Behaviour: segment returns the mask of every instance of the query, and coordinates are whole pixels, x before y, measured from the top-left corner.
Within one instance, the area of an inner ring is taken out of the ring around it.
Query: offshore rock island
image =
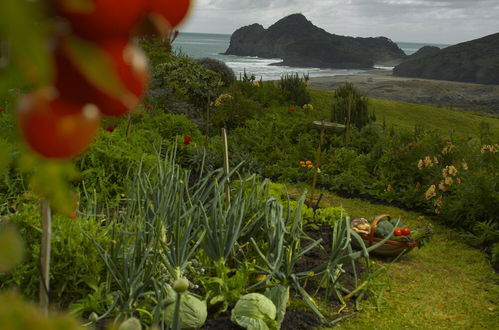
[[[279,65],[285,65],[295,67],[310,67],[348,69],[357,69],[372,68],[374,64],[387,65],[396,65],[406,58],[406,54],[396,44],[386,37],[366,38],[341,36],[329,33],[314,25],[301,14],[293,14],[280,20],[266,29],[261,24],[254,24],[240,28],[232,34],[229,47],[226,51],[225,55],[256,56],[263,58],[279,58],[283,60]]]

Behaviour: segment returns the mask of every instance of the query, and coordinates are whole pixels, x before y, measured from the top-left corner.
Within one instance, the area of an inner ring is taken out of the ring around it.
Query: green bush
[[[279,83],[279,87],[283,96],[284,100],[288,102],[292,105],[302,106],[311,102],[311,97],[306,88],[308,79],[308,76],[305,76],[301,79],[297,73],[295,74],[290,74],[284,75],[281,79]]]
[[[101,227],[100,221],[94,218],[85,218],[71,219],[66,217],[53,215],[51,253],[50,284],[50,301],[62,308],[68,307],[70,303],[88,294],[93,290],[89,287],[103,280],[104,266],[93,243],[83,234],[84,230],[96,240],[103,243],[108,241],[106,230]],[[40,218],[38,204],[31,199],[27,199],[24,204],[16,214],[9,216],[9,221],[17,226],[25,243],[27,252],[23,263],[19,265],[9,274],[0,274],[0,288],[17,287],[24,296],[32,300],[37,300],[40,282],[39,257],[41,238]]]
[[[221,78],[223,85],[227,87],[234,83],[236,81],[236,77],[232,69],[227,66],[224,62],[215,59],[209,58],[203,58],[197,60],[200,64],[206,68],[219,74]]]
[[[333,95],[334,100],[331,115],[331,121],[347,125],[350,124],[360,129],[372,122],[375,121],[375,117],[374,112],[369,112],[368,105],[368,99],[360,94],[360,92],[355,88],[353,84],[347,82],[336,89]]]
[[[196,107],[198,111],[206,109],[207,105],[217,97],[221,93],[222,81],[220,75],[206,68],[195,60],[187,57],[179,56],[172,56],[165,62],[154,67],[152,72],[153,78],[151,89],[156,90],[165,90],[170,96],[178,98],[190,103]]]

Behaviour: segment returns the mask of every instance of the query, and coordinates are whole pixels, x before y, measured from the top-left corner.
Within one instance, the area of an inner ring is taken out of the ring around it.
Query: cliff
[[[456,81],[463,82],[470,82],[482,84],[499,84],[499,32],[482,38],[458,44],[423,56],[410,59],[400,64],[394,68],[393,74],[397,76]]]
[[[254,24],[240,28],[233,33],[231,37],[230,46],[224,54],[244,56],[256,56],[264,58],[280,58],[284,61],[278,64],[299,67],[344,68],[371,68],[374,64],[397,63],[406,57],[403,51],[393,42],[386,37],[368,38],[358,38],[342,36],[331,34],[314,25],[301,14],[293,14],[278,21],[267,29],[258,24]]]

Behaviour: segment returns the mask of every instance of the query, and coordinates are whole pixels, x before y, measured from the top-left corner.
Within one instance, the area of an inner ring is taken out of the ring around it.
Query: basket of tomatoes
[[[363,240],[366,247],[369,247],[383,240],[390,235],[389,239],[382,245],[373,250],[372,253],[384,256],[396,256],[411,251],[415,246],[420,246],[423,241],[431,235],[431,228],[426,228],[412,231],[407,227],[398,219],[393,219],[387,214],[376,216],[371,223],[366,218],[354,218],[351,223],[351,228],[360,235]]]

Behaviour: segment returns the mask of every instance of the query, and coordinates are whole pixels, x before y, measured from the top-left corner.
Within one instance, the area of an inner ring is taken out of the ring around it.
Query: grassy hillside
[[[377,125],[381,125],[384,119],[388,127],[392,126],[402,129],[413,129],[416,124],[421,125],[430,130],[439,130],[446,134],[451,130],[456,134],[461,135],[476,134],[480,126],[480,123],[484,121],[489,123],[491,130],[499,133],[499,116],[487,115],[473,112],[461,111],[434,106],[407,103],[382,99],[370,99],[370,105],[376,110]],[[332,103],[332,92],[314,90],[310,90],[313,100],[314,105],[322,111],[325,117],[327,116]]]

